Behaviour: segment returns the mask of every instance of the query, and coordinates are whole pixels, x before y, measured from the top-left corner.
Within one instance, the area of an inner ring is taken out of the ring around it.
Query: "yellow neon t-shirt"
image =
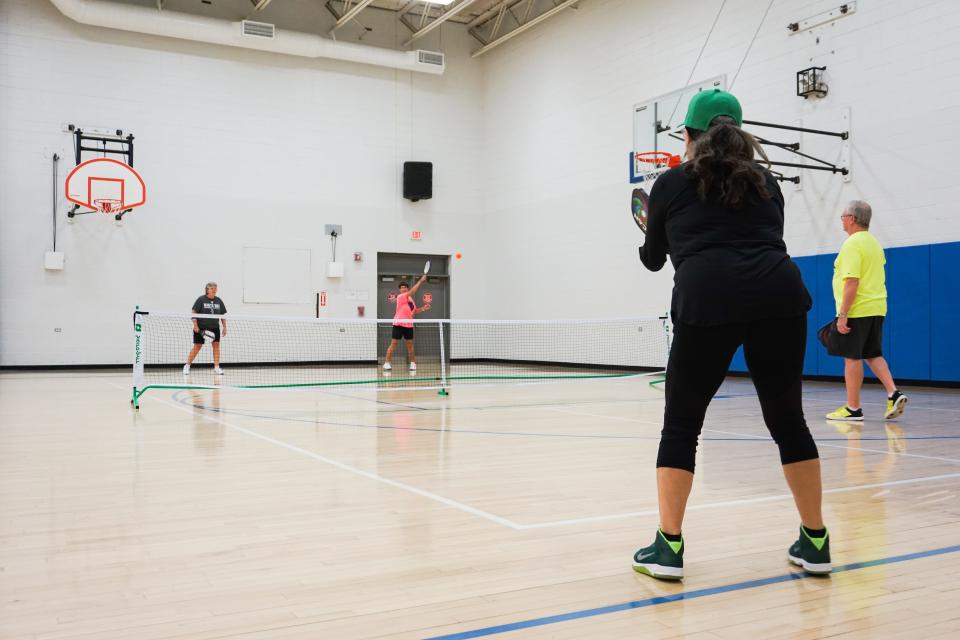
[[[844,281],[848,278],[859,278],[859,284],[854,302],[847,314],[851,317],[885,316],[887,311],[887,294],[885,286],[885,257],[883,249],[877,239],[868,231],[859,231],[849,236],[844,242],[834,263],[833,290],[837,312],[840,312],[843,297]]]

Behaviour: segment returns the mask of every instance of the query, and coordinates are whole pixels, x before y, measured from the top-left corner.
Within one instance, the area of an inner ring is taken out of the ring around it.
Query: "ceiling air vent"
[[[444,55],[441,53],[422,50],[418,50],[418,63],[423,64],[440,67],[444,67]]]
[[[273,39],[275,36],[275,25],[269,23],[265,23],[247,20],[241,21],[242,31],[242,35],[247,36]]]

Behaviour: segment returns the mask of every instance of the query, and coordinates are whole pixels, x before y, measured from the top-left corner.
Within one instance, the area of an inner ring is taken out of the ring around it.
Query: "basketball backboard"
[[[691,98],[699,92],[708,89],[726,89],[726,75],[720,75],[688,86],[669,93],[634,105],[633,110],[633,141],[630,159],[631,173],[631,182],[635,182],[634,152],[664,152],[682,157],[685,153],[681,127]]]
[[[133,168],[122,162],[108,158],[96,158],[78,164],[67,177],[65,188],[66,198],[72,203],[106,213],[117,213],[143,205],[146,199],[146,189],[143,179]]]

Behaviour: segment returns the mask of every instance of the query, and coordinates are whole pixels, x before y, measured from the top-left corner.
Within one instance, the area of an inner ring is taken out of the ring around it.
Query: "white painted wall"
[[[475,61],[468,56],[476,43],[458,27],[446,25],[420,45],[445,51],[449,70],[441,78],[331,61],[310,61],[89,28],[72,24],[43,0],[3,0],[0,14],[0,365],[128,362],[129,313],[132,306],[185,310],[207,279],[217,279],[231,312],[311,316],[313,305],[241,305],[242,247],[305,248],[312,250],[315,288],[330,292],[329,317],[353,317],[357,301],[347,301],[342,290],[363,289],[375,294],[375,252],[465,253],[462,261],[452,261],[454,318],[609,318],[662,313],[668,308],[672,274],[644,272],[635,254],[640,237],[629,218],[626,156],[632,141],[632,105],[697,80],[726,72],[732,81],[768,4],[767,0],[728,0],[700,63],[693,67],[721,0],[688,0],[682,9],[667,0],[586,0]],[[857,14],[819,31],[820,43],[808,34],[789,36],[785,25],[838,5],[838,0],[774,3],[733,86],[749,118],[831,128],[843,107],[852,108],[853,181],[806,174],[802,191],[783,185],[788,203],[787,243],[797,256],[836,250],[842,240],[837,216],[845,201],[860,196],[875,204],[875,232],[888,247],[960,240],[960,218],[954,214],[960,186],[946,157],[960,133],[960,85],[953,80],[960,51],[960,12],[952,1],[859,0]],[[63,155],[62,176],[72,165],[69,136],[59,131],[63,122],[123,128],[137,135],[137,167],[149,181],[149,204],[119,229],[107,220],[87,217],[70,226],[60,217],[58,246],[68,257],[64,273],[44,272],[42,254],[50,248],[50,155]],[[412,204],[400,199],[401,163],[408,159],[435,161],[435,199]],[[349,263],[343,283],[328,282],[322,271],[330,253],[323,223],[344,224],[338,258],[363,250],[367,260],[359,266]],[[821,102],[805,101],[794,95],[795,72],[814,63],[828,65],[831,95]],[[391,16],[372,11],[363,15],[375,28],[366,42],[394,45],[406,35]],[[271,3],[270,10],[295,12],[313,32],[324,23],[322,2]],[[425,232],[421,244],[408,241],[412,228]]]
[[[480,202],[481,66],[468,55],[472,40],[459,27],[445,26],[422,41],[422,48],[441,48],[447,53],[447,73],[438,77],[333,61],[314,61],[86,27],[70,22],[45,0],[3,0],[0,9],[0,365],[127,363],[132,357],[130,317],[133,307],[187,311],[207,280],[216,280],[231,313],[314,316],[314,305],[244,305],[241,300],[243,247],[298,248],[312,251],[313,287],[328,292],[327,317],[356,317],[356,304],[366,304],[366,317],[376,318],[376,251],[465,254],[454,263],[452,300],[457,317],[482,315],[487,268],[483,260],[484,227]],[[43,270],[43,252],[51,250],[51,155],[62,156],[59,183],[73,166],[72,138],[60,130],[64,123],[124,129],[136,135],[135,165],[148,183],[148,205],[131,213],[121,228],[105,217],[85,216],[67,225],[61,200],[57,245],[67,256],[63,273]],[[403,160],[429,160],[435,162],[435,198],[413,204],[400,198]],[[364,12],[364,24],[375,27],[364,42],[392,44],[407,34],[390,13]],[[330,20],[321,3],[300,1],[273,4],[270,11],[294,10],[304,27],[315,31]],[[347,262],[346,278],[335,282],[324,277],[330,250],[323,223],[343,224],[337,259]],[[346,289],[369,291],[367,303],[345,299]],[[411,229],[423,230],[423,242],[410,242]],[[350,262],[353,250],[365,253],[361,266]],[[356,29],[348,26],[340,37],[355,37]]]
[[[484,56],[485,159],[488,220],[494,237],[492,259],[497,317],[612,317],[661,312],[668,308],[673,272],[647,273],[635,255],[641,238],[628,215],[627,157],[632,141],[632,106],[695,81],[725,73],[732,82],[768,5],[768,0],[728,0],[700,62],[693,67],[722,0],[648,0],[585,0],[577,11],[569,10]],[[955,81],[960,49],[960,8],[952,1],[859,0],[856,14],[809,34],[789,35],[785,25],[840,5],[838,0],[799,2],[774,2],[732,89],[742,102],[747,119],[838,129],[843,107],[852,109],[853,180],[848,184],[826,174],[804,175],[800,192],[784,183],[788,218],[786,235],[789,251],[797,256],[835,251],[844,239],[837,217],[847,200],[863,197],[875,206],[874,232],[887,247],[960,240],[960,181],[947,155],[960,137],[960,84]],[[819,102],[795,96],[795,72],[814,64],[827,66],[831,95]],[[839,149],[837,140],[805,137],[803,147],[833,158]],[[764,130],[771,140],[793,141],[789,133]]]

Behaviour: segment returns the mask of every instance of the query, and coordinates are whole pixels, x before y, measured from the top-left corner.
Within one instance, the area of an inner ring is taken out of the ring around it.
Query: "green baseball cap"
[[[734,119],[738,127],[742,127],[742,108],[736,97],[729,93],[718,89],[699,91],[690,101],[684,124],[688,128],[705,131],[709,128],[710,123],[715,117],[723,115]]]

